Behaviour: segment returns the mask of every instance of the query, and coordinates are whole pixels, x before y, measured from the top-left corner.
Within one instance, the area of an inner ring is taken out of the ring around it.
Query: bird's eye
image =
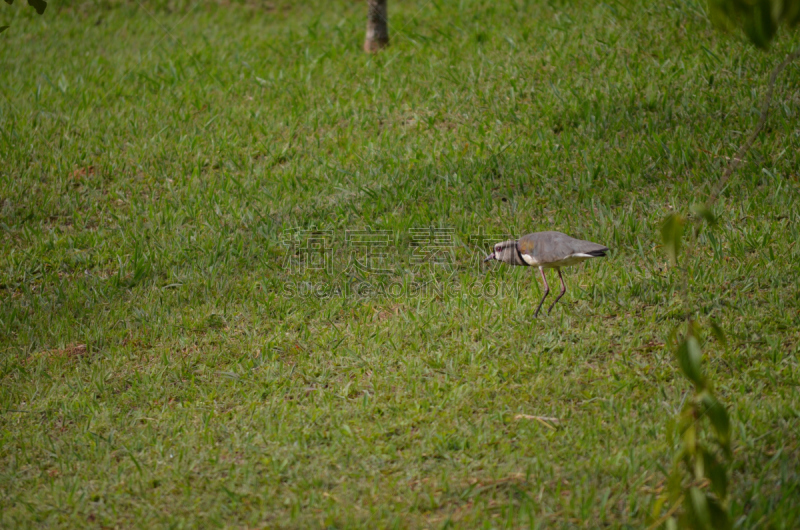
[[[499,252],[501,251],[501,247],[500,245],[496,245],[495,247],[495,251]]]

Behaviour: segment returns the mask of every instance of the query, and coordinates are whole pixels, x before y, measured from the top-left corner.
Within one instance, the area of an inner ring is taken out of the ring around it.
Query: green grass
[[[785,32],[767,54],[710,28],[701,3],[679,1],[628,7],[615,3],[440,1],[390,2],[392,46],[376,57],[362,54],[365,6],[359,2],[208,5],[112,3],[52,5],[42,18],[20,2],[0,8],[6,30],[0,55],[0,367],[0,527],[445,527],[643,527],[672,460],[665,428],[690,390],[664,341],[680,320],[682,274],[669,266],[657,232],[661,219],[702,199],[754,124],[769,71],[798,40]],[[734,422],[731,511],[740,528],[800,527],[800,288],[800,132],[799,65],[781,75],[769,125],[717,204],[721,227],[700,237],[690,280],[692,304],[702,324],[713,318],[727,331],[729,347],[707,340],[705,365]],[[564,271],[570,290],[550,316],[532,319],[542,289],[535,270],[478,264],[474,235],[519,235],[550,228],[611,246],[611,257]],[[332,271],[292,270],[286,229],[328,230]],[[349,272],[346,230],[387,230],[386,273]],[[450,267],[415,268],[414,228],[449,229]],[[357,287],[404,284],[403,290],[355,295]],[[326,297],[298,295],[309,287],[342,289]],[[519,414],[559,418],[548,426]]]

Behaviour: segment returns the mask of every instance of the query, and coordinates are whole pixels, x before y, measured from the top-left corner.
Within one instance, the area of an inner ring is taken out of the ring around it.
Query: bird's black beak
[[[490,253],[483,261],[484,263],[496,259],[495,254],[496,253]]]

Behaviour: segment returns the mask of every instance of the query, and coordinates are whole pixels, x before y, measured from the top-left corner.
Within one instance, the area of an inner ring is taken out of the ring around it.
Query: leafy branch
[[[786,56],[771,72],[757,125],[731,159],[705,202],[691,206],[692,218],[677,213],[669,215],[662,223],[661,235],[671,263],[676,266],[684,246],[683,284],[681,289],[685,311],[686,331],[681,335],[674,328],[668,341],[675,355],[681,373],[694,384],[694,392],[667,430],[671,447],[676,433],[680,436],[680,447],[673,461],[666,492],[657,499],[653,507],[654,528],[666,523],[669,528],[718,529],[732,528],[727,506],[728,486],[727,468],[732,458],[730,420],[726,408],[715,396],[712,384],[703,372],[699,324],[694,320],[690,297],[690,269],[692,247],[705,223],[713,228],[716,224],[713,207],[735,171],[753,145],[766,124],[777,78],[786,67],[800,56],[800,47]],[[773,38],[779,24],[784,22],[791,26],[800,22],[800,0],[762,0],[754,2],[743,0],[709,0],[710,15],[714,22],[729,29],[740,25],[755,45],[765,48]],[[710,321],[711,332],[721,344],[726,345],[725,335],[717,323]],[[684,245],[684,232],[688,220],[695,222],[695,229]],[[660,515],[667,501],[670,507],[666,514]]]

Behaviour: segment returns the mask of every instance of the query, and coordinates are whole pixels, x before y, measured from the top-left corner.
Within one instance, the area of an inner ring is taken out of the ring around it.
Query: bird
[[[533,317],[537,318],[543,304],[550,291],[545,274],[545,269],[556,268],[561,284],[561,292],[546,312],[549,313],[566,292],[566,286],[561,273],[561,267],[577,264],[589,259],[606,256],[609,248],[603,245],[584,240],[577,239],[557,231],[546,231],[527,234],[516,240],[508,240],[494,245],[493,252],[485,258],[484,262],[495,260],[517,266],[535,266],[539,268],[545,288],[544,294]]]

